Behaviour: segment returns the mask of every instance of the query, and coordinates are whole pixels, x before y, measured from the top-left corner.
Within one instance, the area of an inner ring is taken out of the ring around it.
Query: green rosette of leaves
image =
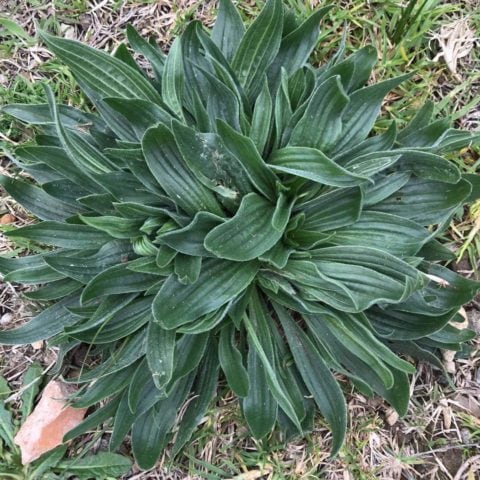
[[[153,43],[142,39],[133,28],[126,29],[130,48],[150,62],[149,75],[136,63],[129,48],[122,44],[113,56],[74,41],[41,34],[48,48],[68,67],[94,107],[91,114],[57,103],[47,87],[48,105],[7,105],[2,111],[38,128],[37,144],[17,147],[14,162],[36,182],[2,176],[2,187],[41,221],[7,232],[12,241],[18,238],[53,247],[35,255],[0,259],[0,270],[7,281],[40,286],[25,295],[41,303],[43,310],[21,328],[0,332],[2,344],[23,344],[45,339],[58,348],[60,359],[84,342],[91,358],[74,381],[84,386],[73,400],[79,408],[100,405],[68,438],[109,420],[113,428],[109,446],[115,450],[130,431],[134,455],[141,468],[151,468],[170,441],[175,454],[180,452],[209,408],[221,381],[236,394],[252,436],[261,440],[275,431],[287,439],[311,431],[317,408],[330,426],[332,456],[340,450],[347,426],[345,398],[334,373],[349,379],[363,395],[381,395],[403,416],[409,401],[409,376],[416,368],[397,354],[438,364],[440,349],[461,350],[474,333],[453,327],[459,308],[477,293],[480,283],[465,279],[438,263],[453,256],[439,240],[456,211],[479,196],[479,177],[463,174],[442,155],[470,144],[475,136],[449,127],[448,121],[432,119],[433,105],[428,102],[407,125],[398,130],[394,120],[384,133],[374,129],[384,97],[409,77],[404,76],[366,85],[378,54],[368,46],[345,58],[343,47],[318,69],[308,61],[318,41],[320,20],[330,8],[322,8],[300,23],[278,0],[270,0],[247,30],[230,0],[222,0],[213,31],[193,20],[173,42],[167,56]]]

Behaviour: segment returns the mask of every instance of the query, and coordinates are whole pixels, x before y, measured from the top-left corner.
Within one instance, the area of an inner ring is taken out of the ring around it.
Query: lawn
[[[328,458],[330,434],[322,419],[318,418],[314,431],[305,441],[294,439],[287,445],[274,435],[268,442],[254,442],[242,424],[236,398],[225,388],[219,389],[216,406],[209,411],[191,443],[182,455],[172,458],[168,449],[156,468],[146,474],[133,469],[124,479],[234,478],[247,480],[259,478],[353,480],[434,478],[456,480],[477,478],[480,472],[480,343],[479,339],[472,341],[471,353],[448,363],[451,381],[440,371],[420,362],[411,382],[412,399],[407,415],[401,419],[379,398],[367,399],[343,382],[349,409],[349,431],[346,443],[333,461]],[[455,1],[425,0],[402,2],[391,0],[367,1],[338,1],[322,22],[321,36],[313,56],[315,64],[324,63],[345,38],[347,50],[352,52],[368,44],[375,45],[379,58],[373,74],[376,81],[411,72],[412,77],[389,95],[383,107],[383,116],[376,126],[377,131],[385,131],[394,118],[400,129],[427,99],[436,101],[436,114],[450,117],[456,126],[473,131],[480,130],[480,42],[480,13],[476,0]],[[35,36],[36,26],[111,52],[122,43],[126,26],[132,23],[143,36],[153,36],[166,52],[172,38],[194,17],[211,26],[215,17],[216,3],[191,0],[96,0],[3,0],[0,5],[0,104],[46,102],[41,81],[50,79],[58,102],[89,110],[68,69],[53,57]],[[8,382],[8,388],[0,382],[0,398],[8,400],[7,407],[18,424],[22,416],[21,396],[25,385],[25,373],[31,365],[42,365],[44,377],[54,370],[58,350],[41,343],[22,347],[0,347],[0,375]],[[445,239],[458,258],[450,267],[465,276],[480,279],[480,206],[478,202],[453,221]],[[22,289],[16,284],[5,282],[0,284],[0,325],[19,324],[29,317],[32,306],[22,296]],[[29,139],[32,132],[3,114],[0,118],[0,173],[13,171],[8,154],[16,145]],[[65,456],[83,455],[106,448],[109,433],[108,425],[105,431],[93,431],[71,444]],[[0,190],[0,217],[10,214],[16,228],[35,220]],[[480,148],[477,144],[450,157],[465,173],[480,172]],[[14,227],[7,221],[0,229],[0,253],[13,256],[35,248],[27,243],[11,243],[1,233]],[[10,478],[30,478],[18,465],[15,455],[0,440],[0,466],[7,465],[12,474]],[[284,0],[285,4],[304,18],[322,3],[315,1]],[[480,301],[479,297],[464,309],[470,325],[480,333]],[[263,1],[237,2],[243,16],[249,20],[257,14]],[[81,366],[81,351],[70,359],[73,366]],[[120,451],[129,456],[130,445],[125,441]]]

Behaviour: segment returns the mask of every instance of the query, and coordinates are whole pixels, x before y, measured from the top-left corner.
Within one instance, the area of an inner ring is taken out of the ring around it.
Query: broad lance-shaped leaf
[[[95,344],[108,344],[126,338],[135,332],[140,329],[143,331],[142,327],[148,323],[152,317],[151,312],[151,298],[146,297],[140,298],[134,300],[109,319],[102,325],[98,327],[93,327],[87,330],[76,333],[68,333],[73,337],[86,343]]]
[[[282,136],[282,132],[286,131],[289,124],[292,120],[292,115],[293,113],[290,98],[288,91],[288,78],[285,70],[281,69],[281,79],[274,102],[274,111],[275,137],[280,148],[284,143]]]
[[[288,207],[283,203],[281,195],[276,207],[259,195],[252,193],[243,197],[241,204],[234,217],[211,230],[205,238],[204,245],[207,250],[219,257],[243,262],[251,260],[256,258],[270,249],[280,240],[286,225],[285,221],[274,224],[274,219],[279,215],[287,214],[288,221]]]
[[[281,306],[275,305],[275,310],[284,330],[297,367],[308,389],[312,395],[318,407],[330,425],[333,434],[332,457],[337,454],[344,440],[347,424],[346,403],[340,387],[312,342],[285,310]]]
[[[186,284],[195,283],[198,279],[201,269],[202,261],[202,257],[196,256],[186,255],[179,253],[175,256],[174,263],[174,271],[177,276],[180,283]]]
[[[207,72],[212,73],[213,69],[207,58],[205,58],[205,53],[198,35],[198,31],[201,27],[198,21],[192,21],[186,27],[181,38],[184,61],[184,66],[185,84],[190,87],[184,90],[185,95],[184,99],[186,104],[193,114],[201,131],[210,131],[210,121],[205,109],[209,88],[208,81],[202,73]]]
[[[298,207],[298,212],[305,213],[305,220],[300,229],[320,232],[324,231],[333,230],[353,224],[358,220],[362,207],[362,191],[358,188],[344,188],[331,191],[303,204]]]
[[[340,187],[347,187],[359,185],[367,181],[366,177],[354,174],[336,164],[319,150],[307,147],[285,147],[274,152],[269,161],[269,165],[271,169],[279,172],[283,172],[322,184]]]
[[[332,332],[328,329],[323,321],[323,316],[314,315],[303,317],[317,342],[330,351],[331,355],[350,372],[356,377],[360,378],[363,382],[387,400],[397,411],[401,415],[405,415],[408,407],[409,391],[409,380],[407,374],[396,369],[392,368],[391,372],[393,376],[393,388],[387,389],[371,366],[361,360],[342,344]]]
[[[143,221],[113,216],[100,216],[90,217],[81,215],[80,217],[85,224],[104,232],[108,233],[111,237],[119,239],[130,239],[141,235],[140,227],[142,226]]]
[[[81,288],[81,283],[74,280],[68,279],[65,279],[51,282],[47,285],[30,292],[24,293],[25,297],[35,301],[51,301],[60,299],[71,294],[75,292]]]
[[[347,163],[355,160],[356,158],[381,151],[388,152],[393,148],[397,134],[396,122],[393,120],[388,129],[383,133],[379,135],[373,135],[361,142],[352,146],[348,149],[341,152],[340,154],[333,156],[333,160],[343,166]]]
[[[126,32],[129,45],[137,52],[142,54],[151,64],[156,76],[157,81],[161,81],[163,69],[165,61],[165,55],[158,46],[152,44],[139,35],[139,34],[131,24],[127,25]]]
[[[224,55],[226,59],[230,61],[233,57],[238,46],[245,32],[245,28],[242,20],[237,10],[230,0],[220,0],[218,14],[213,28],[211,37],[213,42],[217,45]]]
[[[389,368],[392,367],[407,373],[415,373],[415,367],[406,361],[399,358],[386,346],[375,337],[371,330],[371,326],[365,316],[361,314],[351,315],[352,314],[337,315],[335,311],[333,316],[325,315],[325,323],[335,335],[345,346],[345,347],[360,358],[366,355],[368,356],[362,359],[373,368],[375,364],[379,369],[377,373],[384,383],[386,388],[390,388],[393,386],[394,378]],[[385,375],[379,370],[384,370]]]
[[[64,275],[52,269],[46,264],[38,267],[28,267],[19,269],[11,272],[4,276],[4,280],[8,282],[15,282],[27,284],[41,284],[63,279]]]
[[[222,328],[220,332],[219,343],[219,352],[218,350],[219,361],[223,371],[227,379],[229,387],[240,397],[244,397],[248,394],[249,388],[249,384],[248,375],[242,361],[242,355],[234,343],[235,328],[231,322]]]
[[[423,227],[405,218],[394,215],[384,213],[367,211],[362,213],[357,222],[349,226],[337,230],[330,235],[325,239],[326,243],[338,245],[364,246],[377,248],[392,254],[402,256],[415,255],[421,247],[432,235]]]
[[[168,278],[154,299],[152,306],[155,320],[165,328],[170,329],[192,322],[203,315],[214,311],[234,298],[246,288],[256,275],[258,268],[258,263],[254,261],[250,262],[233,262],[217,259],[206,259],[203,263],[199,278],[194,284],[186,285],[181,284],[173,274]]]
[[[186,334],[198,334],[210,331],[216,327],[224,320],[230,308],[232,300],[216,310],[201,317],[196,321],[186,325],[178,328],[178,332]]]
[[[277,55],[268,70],[268,76],[274,92],[278,83],[281,68],[285,69],[286,73],[290,76],[297,70],[304,66],[317,43],[320,31],[319,23],[322,18],[334,5],[330,5],[319,9],[313,13],[298,27],[283,38]]]
[[[178,38],[173,41],[164,65],[162,80],[162,95],[165,102],[176,115],[181,118],[183,117],[182,103],[182,99],[184,84],[184,79],[182,53],[182,48],[180,38]]]
[[[71,161],[86,175],[92,179],[95,174],[108,173],[115,169],[115,165],[98,149],[75,131],[65,129],[60,122],[58,112],[58,108],[54,100],[53,91],[47,86],[45,90],[50,108],[54,119],[56,130],[62,146],[67,153]]]
[[[34,255],[12,258],[1,256],[0,259],[0,274],[5,275],[16,270],[27,268],[32,268],[34,269],[44,267],[46,263],[45,262],[43,254]]]
[[[277,179],[275,175],[265,163],[252,140],[238,133],[227,124],[219,120],[217,124],[218,133],[226,147],[241,165],[255,187],[268,198],[273,201],[276,197],[276,185]]]
[[[377,51],[373,46],[369,45],[360,49],[341,62],[336,64],[330,68],[325,68],[321,69],[320,74],[317,79],[317,83],[333,75],[339,74],[342,78],[342,83],[347,93],[353,92],[360,88],[366,83],[370,76],[373,67],[377,60]]]
[[[210,133],[200,133],[174,120],[171,126],[179,149],[185,162],[201,183],[218,194],[234,200],[250,192],[252,187],[248,177],[241,165],[235,160],[224,146],[218,135]]]
[[[317,87],[313,93],[303,116],[297,124],[292,133],[289,144],[293,146],[312,147],[327,153],[335,143],[342,131],[342,115],[349,101],[349,99],[342,86],[339,75],[330,78]]]
[[[409,151],[405,149],[401,149],[402,155],[400,158],[402,169],[411,170],[416,176],[430,180],[435,180],[454,184],[460,181],[461,177],[461,173],[454,163],[432,153],[413,150]]]
[[[264,74],[276,56],[280,47],[282,32],[283,12],[283,8],[281,0],[269,0],[260,14],[250,26],[243,37],[239,45],[232,62],[232,66],[248,96],[253,99],[261,88],[261,81]]]
[[[94,228],[84,225],[70,224],[51,221],[45,221],[37,224],[25,226],[4,234],[13,238],[17,237],[35,241],[35,242],[67,249],[80,249],[100,247],[112,239],[109,235]]]
[[[121,294],[135,292],[140,292],[146,290],[159,280],[157,276],[144,274],[131,271],[127,269],[128,263],[122,264],[112,266],[104,270],[90,281],[82,292],[81,301],[85,303],[97,297],[114,294]]]
[[[181,421],[172,451],[175,456],[185,444],[189,440],[194,429],[201,421],[205,414],[217,387],[218,375],[218,362],[216,353],[214,348],[210,347],[207,351],[203,360],[197,371],[197,376],[192,389],[196,396],[190,401]]]
[[[394,150],[390,151],[379,151],[366,154],[355,157],[346,162],[342,165],[345,169],[354,174],[366,177],[370,177],[394,165],[401,157],[401,153]]]
[[[119,478],[128,472],[132,465],[131,460],[123,455],[107,452],[100,452],[93,455],[88,455],[82,458],[67,459],[55,464],[55,468],[63,472],[68,476],[74,476],[78,478],[93,478],[94,476],[98,478]]]
[[[266,77],[264,77],[262,88],[256,100],[253,112],[249,136],[252,140],[260,154],[262,154],[267,144],[270,133],[272,118],[273,104]]]
[[[358,305],[358,311],[362,311],[374,304],[379,302],[398,303],[414,292],[422,287],[425,281],[416,269],[396,257],[383,251],[367,247],[338,246],[318,249],[313,252],[313,260],[322,274],[346,287]],[[315,291],[311,291],[311,295],[315,295]]]
[[[161,452],[167,444],[169,437],[169,433],[175,421],[179,407],[183,404],[191,388],[194,377],[190,375],[178,381],[168,397],[159,401],[143,414],[135,420],[132,429],[132,446],[135,457],[138,463],[141,468],[147,470],[153,467]]]
[[[62,148],[54,146],[47,146],[34,145],[17,148],[14,153],[18,159],[27,162],[40,162],[55,170],[64,177],[92,192],[104,192],[103,188],[82,171],[78,166],[71,162],[67,154]]]
[[[441,182],[412,177],[404,186],[385,199],[371,207],[373,210],[392,214],[407,218],[422,225],[429,225],[441,222],[450,216],[454,209],[467,198],[471,190],[471,186],[467,181],[463,180],[455,184]]]
[[[265,346],[262,342],[260,337],[257,335],[253,321],[245,315],[243,320],[246,329],[248,333],[251,344],[250,348],[254,348],[265,370],[266,378],[268,386],[274,398],[285,413],[294,424],[298,431],[302,431],[300,420],[297,415],[289,397],[287,393],[280,383],[277,372],[273,365],[273,354],[272,354],[265,350]]]
[[[64,328],[78,321],[78,317],[70,313],[66,307],[78,305],[79,296],[75,294],[66,297],[53,305],[47,308],[23,325],[15,329],[0,332],[0,343],[8,345],[15,345],[31,343],[49,338],[63,331]]]
[[[193,65],[200,71],[207,81],[205,89],[207,97],[206,104],[206,108],[208,115],[210,124],[214,124],[217,119],[224,121],[236,131],[240,131],[240,118],[241,114],[240,109],[240,100],[234,91],[230,88],[222,81],[205,69],[197,65]]]
[[[0,184],[8,193],[25,207],[42,220],[56,220],[60,221],[75,215],[82,209],[80,205],[76,208],[53,197],[40,188],[28,183],[8,177],[0,175]]]
[[[386,339],[401,340],[415,340],[423,337],[442,329],[452,318],[457,312],[456,308],[442,315],[438,314],[434,311],[425,314],[405,312],[391,308],[384,308],[374,307],[364,312],[378,335]]]
[[[204,256],[211,256],[210,252],[207,251],[204,246],[204,241],[207,234],[225,220],[220,217],[206,212],[198,212],[193,219],[191,223],[180,229],[168,231],[159,235],[156,239],[163,244],[168,246],[177,251],[187,255]]]
[[[314,300],[322,302],[342,311],[351,312],[355,312],[359,310],[359,303],[356,298],[345,285],[323,274],[313,262],[305,260],[289,260],[283,270],[282,275],[288,279],[299,290],[301,295],[305,296],[310,293]]]
[[[277,419],[277,411],[278,405],[268,387],[266,372],[257,352],[254,348],[249,348],[247,364],[248,364],[248,377],[250,388],[246,397],[242,399],[242,405],[243,413],[250,429],[255,438],[259,439],[263,438],[270,433],[274,426]]]
[[[11,104],[2,106],[1,111],[10,115],[25,123],[33,125],[45,125],[52,124],[53,120],[48,103],[42,104]],[[99,128],[105,128],[103,121],[97,116],[82,111],[67,105],[58,105],[59,113],[61,121],[66,127],[72,128],[78,126],[79,124],[92,123]]]
[[[387,93],[411,76],[408,74],[368,86],[356,91],[350,95],[350,102],[344,113],[345,122],[344,120],[342,134],[335,146],[335,152],[339,152],[365,139],[372,128],[379,113],[382,102]]]
[[[61,252],[57,252],[45,257],[45,262],[57,271],[71,278],[86,284],[95,276],[101,273],[107,268],[127,260],[132,257],[133,251],[130,242],[114,240],[106,243],[93,255],[82,252],[78,252],[75,256],[75,261],[72,260],[72,256]]]
[[[173,116],[163,108],[157,104],[152,103],[148,101],[140,99],[110,98],[104,98],[103,102],[124,117],[130,123],[136,134],[138,140],[141,141],[146,130],[158,123],[162,123],[169,126]]]
[[[150,128],[145,134],[142,141],[142,146],[147,164],[160,185],[175,203],[187,213],[191,215],[203,210],[222,216],[223,212],[213,193],[201,184],[186,166],[175,142],[174,136],[167,127],[161,125]]]
[[[145,77],[121,61],[97,49],[94,49],[74,40],[69,40],[52,36],[44,32],[40,32],[41,37],[47,45],[71,70],[84,84],[103,97],[139,98],[155,102],[161,101],[161,97]]]
[[[381,174],[374,177],[375,183],[374,185],[370,184],[366,184],[361,187],[364,199],[364,208],[374,205],[389,197],[391,195],[403,187],[409,180],[412,175],[408,172],[403,172],[396,172],[386,175]]]
[[[88,320],[80,324],[65,328],[65,332],[71,334],[79,333],[93,329],[95,327],[105,326],[106,322],[108,322],[134,300],[139,294],[134,293],[129,295],[124,295],[121,300],[115,295],[108,296],[100,303],[98,307]]]
[[[175,330],[166,330],[152,319],[148,325],[147,342],[147,348],[146,355],[148,366],[152,374],[153,379],[157,388],[161,389],[165,387],[172,377],[174,366],[174,359],[175,341],[176,335]]]

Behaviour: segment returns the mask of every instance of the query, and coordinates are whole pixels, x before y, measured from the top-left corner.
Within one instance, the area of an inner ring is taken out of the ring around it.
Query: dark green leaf
[[[105,232],[112,237],[118,239],[129,239],[140,235],[141,233],[139,229],[142,225],[142,220],[127,219],[127,218],[111,216],[80,216],[81,220],[88,225],[94,228]]]
[[[83,283],[87,283],[95,276],[100,274],[107,268],[128,261],[133,255],[132,249],[129,242],[115,240],[107,243],[100,248],[97,252],[92,255],[76,255],[73,262],[71,256],[60,253],[47,256],[45,258],[46,263],[59,272],[67,276]]]
[[[218,257],[244,262],[254,259],[272,248],[281,238],[283,231],[274,227],[274,221],[276,208],[262,197],[253,192],[243,197],[242,202],[234,217],[211,230],[205,238],[204,244],[206,249]],[[276,226],[285,228],[286,221]]]
[[[308,336],[302,331],[283,308],[276,306],[276,311],[283,328],[298,369],[308,389],[313,396],[318,407],[328,422],[333,433],[332,456],[337,454],[344,440],[347,424],[346,404],[340,387]]]
[[[344,91],[338,75],[330,78],[317,87],[310,98],[308,105],[303,116],[297,124],[292,133],[289,144],[293,146],[312,147],[327,153],[334,146],[342,131],[342,115],[349,101],[348,97]]]
[[[293,175],[325,185],[341,187],[347,187],[359,185],[363,183],[367,180],[364,176],[357,175],[348,171],[336,164],[319,150],[307,147],[285,147],[275,152],[270,158],[270,166],[273,170]]]
[[[219,8],[216,21],[212,31],[212,40],[217,45],[224,55],[226,59],[230,61],[233,57],[244,34],[245,29],[241,18],[237,10],[230,0],[220,0],[219,4]]]
[[[32,412],[35,398],[38,394],[43,374],[43,367],[37,362],[33,362],[26,371],[23,377],[23,382],[21,399],[22,401],[21,407],[22,421],[24,422],[29,414]]]
[[[423,225],[427,225],[441,222],[450,216],[460,203],[466,199],[470,193],[471,187],[467,181],[462,180],[455,184],[446,183],[428,180],[412,177],[407,184],[387,198],[376,204],[373,208],[377,211],[388,213],[404,217]]]
[[[158,281],[157,276],[139,273],[128,270],[128,263],[123,263],[108,268],[104,270],[92,279],[87,285],[83,291],[81,297],[83,303],[98,297],[114,294],[121,294],[144,291]]]
[[[222,328],[220,332],[218,356],[220,364],[225,375],[229,386],[237,396],[244,397],[248,396],[249,386],[249,381],[247,372],[243,364],[241,353],[236,346],[234,341],[235,335],[235,328],[231,322]]]
[[[51,220],[60,221],[73,216],[81,210],[80,205],[76,208],[53,197],[40,188],[28,183],[6,176],[0,175],[0,185],[16,200],[38,217],[43,220]]]
[[[202,261],[202,257],[192,256],[179,253],[175,256],[174,263],[174,271],[177,276],[180,283],[187,284],[195,283],[198,279],[201,269]]]
[[[232,66],[236,73],[242,86],[245,90],[250,99],[253,99],[261,88],[261,84],[263,76],[279,51],[281,41],[282,31],[283,8],[280,0],[269,0],[259,15],[250,26],[243,37],[239,45],[232,62]]]
[[[273,104],[266,77],[264,77],[262,88],[255,102],[252,118],[249,136],[255,145],[258,152],[262,154],[267,144],[270,132],[271,126],[273,108]]]
[[[242,401],[242,407],[245,418],[251,431],[255,438],[259,439],[263,438],[271,432],[277,419],[277,403],[269,389],[265,369],[255,349],[251,347],[248,352],[248,380],[251,387],[247,395]]]
[[[49,338],[60,332],[66,327],[78,321],[78,317],[70,313],[66,307],[78,304],[78,295],[72,295],[65,298],[53,305],[47,308],[23,325],[15,329],[0,332],[0,343],[11,345],[26,344],[35,342]]]
[[[159,95],[150,83],[139,73],[124,63],[99,50],[91,48],[76,41],[60,38],[41,32],[40,35],[47,45],[71,70],[84,84],[103,97],[139,98],[156,102],[161,100]]]
[[[174,366],[174,359],[175,339],[176,337],[175,330],[166,330],[152,319],[149,324],[147,338],[147,351],[146,356],[148,365],[152,374],[156,387],[160,390],[166,386],[172,377]]]
[[[190,438],[194,429],[200,422],[204,416],[217,387],[218,371],[218,360],[214,348],[209,348],[201,365],[199,366],[197,376],[193,388],[195,396],[189,404],[182,418],[176,438],[172,454],[176,455]]]
[[[124,117],[131,125],[136,134],[138,140],[141,141],[146,130],[158,123],[162,123],[166,125],[170,125],[172,115],[160,106],[145,100],[137,99],[113,98],[104,98],[103,102]]]
[[[67,476],[74,476],[80,480],[87,480],[93,478],[100,480],[106,480],[110,478],[119,478],[128,472],[132,465],[131,459],[123,455],[107,452],[99,452],[99,453],[81,458],[70,459],[64,460],[53,467],[59,470]]]
[[[181,118],[183,117],[182,101],[184,82],[182,52],[182,47],[180,39],[175,39],[170,47],[169,52],[164,65],[162,77],[162,96],[165,102],[176,115]]]
[[[127,25],[126,33],[128,41],[132,48],[139,53],[141,53],[151,64],[156,76],[157,80],[160,81],[162,76],[163,69],[165,61],[165,56],[159,47],[153,45],[141,37],[132,25]]]
[[[218,215],[222,215],[222,210],[211,191],[205,188],[195,177],[185,164],[175,142],[173,135],[165,126],[159,125],[148,130],[143,138],[142,145],[146,161],[151,171],[161,186],[169,195],[171,199],[189,214],[194,215],[197,211],[205,210]]]
[[[217,226],[223,222],[222,218],[206,212],[198,212],[190,224],[183,228],[166,232],[161,234],[157,237],[158,241],[170,247],[176,251],[189,255],[206,256],[210,255],[204,246],[204,240],[207,234]]]
[[[275,199],[275,195],[277,178],[264,162],[252,140],[240,134],[234,130],[228,125],[221,121],[217,121],[217,129],[219,134],[226,147],[242,166],[253,184],[258,190],[271,200]]]
[[[258,262],[232,262],[216,259],[206,259],[203,263],[199,279],[194,284],[186,285],[181,284],[174,275],[169,277],[153,301],[153,312],[156,321],[166,328],[171,329],[192,322],[198,318],[215,310],[228,302],[242,292],[252,281],[258,269]]]
[[[281,68],[284,68],[286,72],[289,76],[298,69],[304,66],[317,43],[320,30],[319,23],[322,18],[333,6],[330,5],[319,9],[313,13],[299,26],[287,35],[283,37],[280,46],[278,53],[275,58],[268,71],[268,75],[274,87],[279,76]]]
[[[339,152],[346,149],[348,146],[353,145],[365,139],[372,128],[379,113],[383,99],[388,92],[410,77],[410,75],[401,76],[368,86],[354,92],[350,97],[350,102],[344,113],[345,122],[344,120],[342,135],[335,146],[335,151]]]

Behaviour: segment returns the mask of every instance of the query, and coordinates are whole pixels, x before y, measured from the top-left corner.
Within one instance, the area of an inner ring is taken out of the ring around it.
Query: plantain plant
[[[12,160],[36,181],[2,176],[1,183],[7,192],[42,221],[7,232],[8,237],[50,246],[40,254],[0,260],[5,280],[39,287],[25,294],[42,305],[42,311],[21,328],[0,332],[1,343],[20,344],[46,339],[59,349],[59,362],[82,342],[89,346],[86,364],[74,381],[82,387],[72,400],[79,408],[101,404],[65,440],[112,419],[111,449],[116,449],[131,431],[133,452],[140,467],[150,468],[170,441],[176,455],[188,441],[224,381],[236,395],[252,436],[261,440],[275,431],[287,439],[311,431],[317,408],[330,426],[332,456],[340,450],[347,424],[346,403],[336,373],[365,395],[380,394],[403,416],[409,401],[409,376],[416,368],[398,354],[439,365],[440,349],[461,350],[474,332],[455,328],[459,308],[477,293],[480,283],[459,276],[439,263],[453,257],[439,239],[455,213],[479,195],[478,177],[463,174],[442,155],[470,144],[475,136],[449,127],[449,121],[432,119],[433,105],[429,102],[399,131],[394,120],[385,132],[374,128],[385,95],[408,79],[408,75],[366,85],[377,57],[374,47],[365,47],[345,59],[344,46],[319,68],[308,62],[319,38],[319,22],[329,9],[321,8],[301,23],[277,0],[270,0],[247,31],[231,0],[222,0],[212,32],[193,20],[173,42],[166,57],[154,43],[142,39],[133,28],[126,29],[130,47],[149,61],[149,75],[140,67],[124,44],[112,56],[74,41],[40,33],[48,48],[66,64],[91,102],[94,114],[58,104],[47,86],[48,105],[7,105],[2,111],[38,128],[35,144],[17,147]]]

